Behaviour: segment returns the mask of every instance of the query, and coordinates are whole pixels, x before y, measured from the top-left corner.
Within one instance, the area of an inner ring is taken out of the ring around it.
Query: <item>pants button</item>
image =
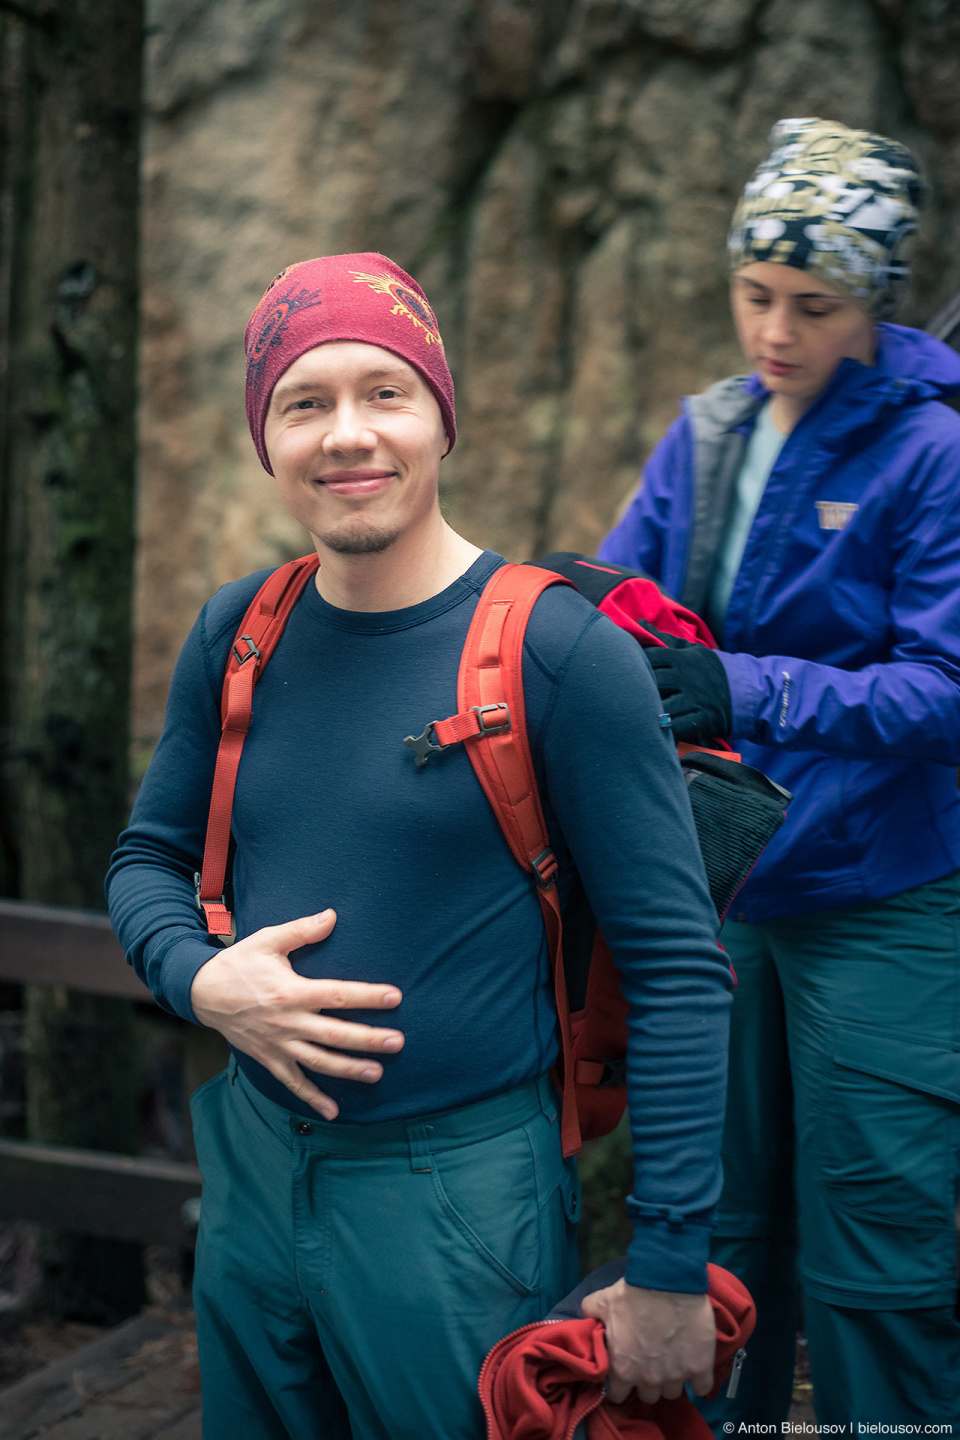
[[[313,1124],[305,1120],[299,1120],[295,1122],[293,1127],[296,1134],[302,1136],[310,1136],[313,1132]]]

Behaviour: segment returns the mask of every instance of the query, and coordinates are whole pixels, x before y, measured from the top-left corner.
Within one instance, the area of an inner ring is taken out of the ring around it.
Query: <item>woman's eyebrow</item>
[[[828,292],[793,292],[790,298],[799,299],[814,299],[840,302],[845,297]],[[748,285],[768,295],[774,293],[771,289],[760,282],[748,277],[738,276],[734,278],[741,284]]]

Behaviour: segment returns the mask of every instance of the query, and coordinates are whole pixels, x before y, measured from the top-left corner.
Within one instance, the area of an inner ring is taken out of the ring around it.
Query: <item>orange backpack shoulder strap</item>
[[[202,872],[197,878],[197,899],[211,935],[230,936],[233,921],[223,896],[228,859],[234,791],[241,755],[251,719],[253,691],[280,638],[291,612],[306,584],[318,569],[318,556],[313,554],[291,561],[272,572],[253,598],[235,636],[225,672],[221,700],[222,731],[216,763],[206,833]]]
[[[496,571],[482,593],[464,646],[458,678],[458,718],[476,717],[474,732],[466,744],[467,755],[516,860],[536,881],[550,952],[563,1050],[563,1106],[561,1132],[564,1155],[576,1153],[581,1147],[574,1086],[573,1046],[562,954],[562,922],[556,883],[557,863],[551,849],[540,800],[526,726],[522,666],[524,638],[530,614],[541,593],[564,578],[532,566],[507,564]],[[438,741],[444,742],[444,721],[435,726]]]
[[[463,648],[458,679],[458,709],[463,713],[475,713],[486,732],[486,744],[466,746],[476,775],[499,821],[515,858],[536,880],[540,888],[549,888],[557,866],[551,854],[527,735],[522,667],[523,647],[528,620],[538,598],[560,577],[533,567],[508,564],[495,571],[482,593]]]

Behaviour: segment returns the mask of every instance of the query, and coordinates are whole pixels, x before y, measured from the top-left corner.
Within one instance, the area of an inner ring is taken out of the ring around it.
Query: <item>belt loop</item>
[[[413,1173],[423,1174],[432,1173],[432,1157],[429,1136],[430,1127],[422,1123],[407,1125],[411,1169]]]
[[[238,1061],[235,1055],[231,1054],[228,1064],[228,1079],[231,1086],[235,1085],[239,1069]]]

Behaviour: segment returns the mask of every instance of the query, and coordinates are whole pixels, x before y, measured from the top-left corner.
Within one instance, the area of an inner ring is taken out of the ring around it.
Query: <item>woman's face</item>
[[[818,277],[789,265],[764,261],[745,266],[733,275],[731,285],[733,315],[739,339],[747,358],[769,391],[808,406],[829,382],[842,359],[850,357],[866,365],[874,364],[876,341],[874,322],[861,306]]]

